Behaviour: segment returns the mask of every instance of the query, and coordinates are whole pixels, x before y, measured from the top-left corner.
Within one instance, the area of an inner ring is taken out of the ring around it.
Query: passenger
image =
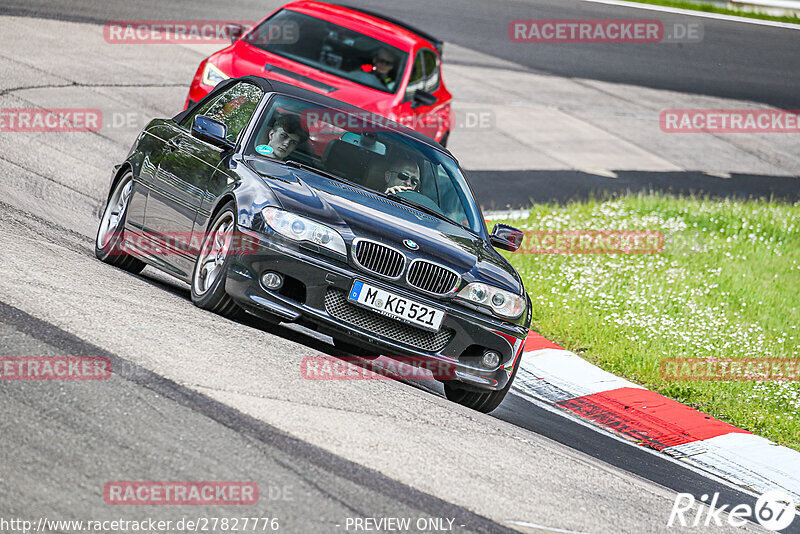
[[[308,139],[309,135],[305,129],[303,129],[300,119],[294,114],[280,116],[273,125],[268,134],[268,145],[258,145],[255,150],[261,154],[268,155],[277,159],[282,160],[286,159],[297,147]]]

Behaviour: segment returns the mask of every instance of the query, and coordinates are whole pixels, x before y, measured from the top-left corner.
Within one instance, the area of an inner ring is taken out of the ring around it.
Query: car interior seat
[[[332,140],[326,147],[323,155],[322,163],[327,171],[362,185],[364,185],[364,181],[367,171],[375,157],[372,153],[352,144],[339,140]]]

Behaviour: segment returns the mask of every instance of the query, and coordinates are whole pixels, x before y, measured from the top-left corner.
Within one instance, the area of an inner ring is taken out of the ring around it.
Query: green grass
[[[773,21],[800,24],[800,18],[796,15],[772,15],[758,12],[727,8],[714,4],[699,3],[683,0],[625,0],[631,2],[658,5],[698,11],[716,13]]]
[[[728,422],[800,451],[800,382],[726,382],[672,381],[662,378],[658,363],[666,357],[706,358],[779,357],[800,358],[800,205],[759,201],[722,201],[651,194],[626,196],[615,200],[572,203],[565,206],[535,205],[526,219],[505,221],[524,230],[659,230],[666,236],[662,253],[638,255],[610,254],[506,254],[522,275],[533,304],[533,329],[601,367]]]

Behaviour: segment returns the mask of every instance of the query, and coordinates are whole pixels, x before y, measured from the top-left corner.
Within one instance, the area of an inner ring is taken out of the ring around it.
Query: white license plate
[[[355,281],[348,296],[349,300],[385,315],[422,328],[434,331],[439,331],[446,312],[405,298],[376,287],[366,284],[360,281]]]

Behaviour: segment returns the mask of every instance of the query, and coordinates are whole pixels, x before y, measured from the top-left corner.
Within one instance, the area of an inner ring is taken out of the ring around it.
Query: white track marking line
[[[512,210],[504,210],[484,211],[484,216],[487,221],[490,221],[500,219],[525,219],[530,215],[531,209],[514,209]]]
[[[545,531],[550,532],[561,534],[589,534],[584,532],[567,530],[551,527],[540,525],[533,523],[522,521],[510,520],[506,520],[505,523],[524,527],[528,528],[532,528]]]
[[[521,365],[525,370],[566,392],[571,393],[574,398],[622,388],[646,389],[641,386],[603,370],[571,352],[566,350],[552,349],[542,349],[523,353]]]
[[[653,451],[663,457],[677,458],[683,466],[692,466],[705,474],[710,473],[735,485],[739,491],[749,487],[761,493],[778,487],[792,495],[794,499],[800,498],[800,479],[790,473],[800,472],[800,453],[786,447],[778,446],[767,439],[753,434],[731,433],[668,448],[663,451]],[[571,352],[557,349],[541,349],[524,353],[520,364],[522,368],[574,397],[615,388],[609,386],[625,387],[617,384],[628,382],[600,369]],[[553,399],[544,400],[534,387],[523,381],[514,384],[514,390],[528,401],[540,406]],[[595,425],[586,424],[607,435],[615,435]],[[569,419],[576,420],[570,415]]]
[[[719,473],[668,455],[656,450],[640,446],[630,440],[587,421],[550,403],[523,391],[511,389],[518,397],[546,411],[592,430],[621,443],[638,449],[675,465],[686,469],[711,480],[728,488],[749,496],[755,500],[762,495],[749,488],[737,485],[722,477]],[[597,461],[609,466],[610,468],[626,472],[642,480],[649,480],[644,477],[615,466],[603,460],[592,457]],[[669,493],[676,494],[677,491],[662,485]],[[545,438],[555,442],[553,438]]]
[[[643,9],[668,13],[678,14],[725,21],[746,23],[751,24],[789,29],[800,30],[800,24],[789,23],[736,16],[714,13],[703,12],[691,10],[651,4],[642,4],[618,0],[581,0],[587,2],[638,9]]]
[[[738,480],[743,484],[762,492],[778,488],[790,494],[795,500],[800,499],[800,480],[796,474],[800,472],[800,452],[776,444],[765,438],[752,434],[731,433],[704,440],[668,448],[663,452],[703,468],[711,467],[729,478]]]

